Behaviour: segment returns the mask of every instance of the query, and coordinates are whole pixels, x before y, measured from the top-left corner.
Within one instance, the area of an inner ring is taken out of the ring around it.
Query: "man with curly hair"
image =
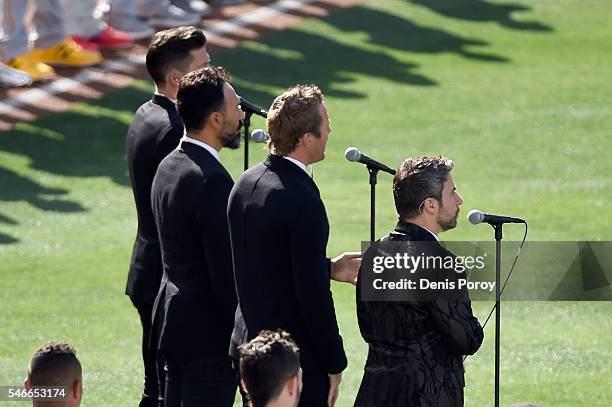
[[[35,351],[29,363],[28,370],[28,376],[24,384],[25,390],[35,392],[37,388],[45,397],[33,398],[33,407],[41,406],[78,407],[81,402],[83,389],[82,382],[82,367],[76,355],[76,351],[70,343],[57,341],[50,341]]]
[[[255,338],[239,347],[240,355],[240,365],[241,385],[248,397],[250,407],[297,407],[302,387],[302,372],[299,359],[300,355],[298,346],[287,332],[281,330],[277,331],[263,330]]]

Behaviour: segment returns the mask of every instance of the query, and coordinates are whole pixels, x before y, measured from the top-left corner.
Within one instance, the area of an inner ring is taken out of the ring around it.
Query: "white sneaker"
[[[185,12],[198,15],[202,17],[209,15],[211,10],[209,5],[205,2],[201,0],[171,0],[172,4],[173,4],[181,9]]]
[[[13,68],[8,66],[3,63],[0,63],[0,87],[18,87],[27,86],[32,83],[32,78],[27,73]]]
[[[234,5],[244,2],[241,0],[207,0],[208,3],[212,6],[227,6]],[[252,3],[256,3],[259,1],[253,0],[251,0]]]
[[[163,12],[153,16],[147,17],[143,16],[149,24],[159,28],[171,28],[183,26],[190,26],[197,25],[201,22],[201,18],[199,15],[188,13],[181,9],[173,5],[170,5],[166,8],[164,8]]]
[[[122,14],[120,10],[115,10],[111,7],[109,12],[104,16],[104,20],[112,27],[117,30],[127,33],[135,40],[145,39],[150,37],[156,32],[151,26],[134,15]]]

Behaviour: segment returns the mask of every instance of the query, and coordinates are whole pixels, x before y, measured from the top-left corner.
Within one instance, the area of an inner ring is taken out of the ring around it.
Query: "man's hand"
[[[339,386],[342,379],[342,372],[337,374],[330,374],[329,376],[330,384],[330,388],[327,403],[328,407],[333,407],[338,398],[339,390]]]
[[[357,281],[358,274],[361,263],[361,253],[357,252],[346,252],[331,260],[331,278],[336,281],[341,282],[348,282],[355,285]]]

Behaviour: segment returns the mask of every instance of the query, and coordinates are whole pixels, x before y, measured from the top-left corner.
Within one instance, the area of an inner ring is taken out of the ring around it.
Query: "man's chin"
[[[447,222],[441,223],[438,220],[438,224],[442,230],[443,231],[447,231],[452,229],[456,227],[457,225],[457,218],[453,218],[453,219]]]
[[[236,133],[233,138],[226,139],[224,146],[230,149],[237,149],[240,147],[241,141],[241,133]]]

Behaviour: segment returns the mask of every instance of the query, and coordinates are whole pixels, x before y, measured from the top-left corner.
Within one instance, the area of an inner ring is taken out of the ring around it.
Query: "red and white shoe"
[[[90,42],[96,45],[101,49],[113,50],[122,49],[128,47],[132,45],[134,41],[132,37],[128,33],[121,31],[115,29],[107,25],[107,28],[102,31],[97,35],[88,39]]]
[[[99,47],[95,44],[91,42],[88,38],[77,36],[70,36],[71,39],[76,43],[83,49],[87,51],[97,52],[99,51]]]

